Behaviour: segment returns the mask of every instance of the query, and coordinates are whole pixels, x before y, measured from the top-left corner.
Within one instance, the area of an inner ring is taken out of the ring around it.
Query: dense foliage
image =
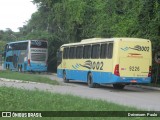
[[[26,39],[45,39],[49,41],[49,70],[56,70],[56,52],[60,45],[71,42],[76,42],[82,40],[80,39],[95,37],[133,37],[146,38],[151,40],[153,44],[153,49],[157,48],[157,46],[160,46],[160,0],[33,0],[33,3],[38,6],[38,11],[33,14],[31,18],[25,26],[19,28],[20,32],[15,33],[10,30],[5,31],[0,31],[0,42],[7,42],[14,37],[9,35],[14,34],[17,38],[17,40]]]

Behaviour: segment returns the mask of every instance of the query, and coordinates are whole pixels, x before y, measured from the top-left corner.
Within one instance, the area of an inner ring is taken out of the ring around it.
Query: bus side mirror
[[[7,51],[12,50],[12,47],[10,45],[8,50],[7,48]]]

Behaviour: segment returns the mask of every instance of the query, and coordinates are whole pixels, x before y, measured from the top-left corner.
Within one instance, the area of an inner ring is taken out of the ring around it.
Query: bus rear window
[[[47,42],[41,41],[31,41],[31,48],[47,48]]]

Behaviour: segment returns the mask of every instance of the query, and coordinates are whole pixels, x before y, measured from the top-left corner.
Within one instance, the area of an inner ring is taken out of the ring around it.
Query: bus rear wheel
[[[69,81],[69,79],[67,79],[65,70],[63,73],[63,79],[64,83],[68,83]]]
[[[90,73],[89,72],[87,80],[89,88],[90,87],[91,88],[95,88],[96,86],[95,82],[94,84],[93,81],[92,74]]]
[[[116,89],[122,89],[126,86],[123,84],[113,84],[113,87]]]

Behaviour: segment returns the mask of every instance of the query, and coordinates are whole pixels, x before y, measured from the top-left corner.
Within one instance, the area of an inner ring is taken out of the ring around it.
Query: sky
[[[0,30],[6,30],[6,28],[10,28],[12,31],[16,32],[20,31],[18,29],[18,27],[24,27],[22,26],[26,24],[26,20],[27,22],[31,17],[32,13],[36,12],[37,10],[36,4],[35,6],[31,1],[33,0],[0,0]]]

